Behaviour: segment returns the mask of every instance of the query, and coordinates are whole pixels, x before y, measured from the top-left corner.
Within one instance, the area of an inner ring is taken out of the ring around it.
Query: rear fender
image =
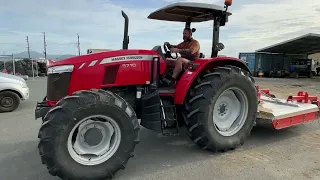
[[[183,104],[186,96],[194,82],[201,72],[205,72],[208,69],[212,69],[219,66],[230,65],[238,67],[244,70],[249,72],[251,75],[251,73],[247,65],[241,60],[236,58],[228,57],[216,57],[218,58],[208,59],[199,59],[194,62],[194,64],[198,64],[199,66],[194,70],[188,70],[183,74],[176,87],[176,91],[174,99],[175,100],[175,104]]]

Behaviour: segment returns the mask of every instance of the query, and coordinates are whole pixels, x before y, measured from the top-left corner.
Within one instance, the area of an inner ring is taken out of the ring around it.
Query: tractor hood
[[[78,56],[73,57],[58,61],[56,61],[48,66],[49,67],[65,65],[74,65],[81,64],[85,62],[90,62],[94,60],[98,60],[98,61],[103,59],[106,58],[121,56],[134,55],[158,55],[157,51],[151,50],[146,50],[132,49],[130,50],[116,50],[104,52],[102,52],[90,54]]]

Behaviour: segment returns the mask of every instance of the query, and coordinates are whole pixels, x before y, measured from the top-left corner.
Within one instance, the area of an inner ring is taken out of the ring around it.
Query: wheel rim
[[[218,98],[215,104],[213,112],[213,122],[217,131],[223,136],[231,136],[237,133],[242,128],[245,123],[247,118],[248,108],[248,99],[244,92],[238,88],[230,88],[226,90],[225,90]]]
[[[114,119],[107,116],[99,115],[95,115],[86,118],[78,122],[72,130],[69,135],[67,145],[68,143],[68,150],[71,157],[77,162],[83,165],[91,166],[100,164],[110,159],[114,155],[118,148],[120,144],[121,138],[121,131],[119,126]]]
[[[3,97],[1,100],[1,105],[6,108],[12,107],[14,104],[14,99],[10,97]]]

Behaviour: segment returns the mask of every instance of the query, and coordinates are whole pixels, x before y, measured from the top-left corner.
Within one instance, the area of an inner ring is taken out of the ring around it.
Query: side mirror
[[[232,5],[232,0],[225,0],[225,4],[224,2],[225,6],[227,6],[227,7]]]
[[[216,51],[220,51],[224,49],[225,48],[224,44],[221,43],[217,43],[215,47],[215,48]]]

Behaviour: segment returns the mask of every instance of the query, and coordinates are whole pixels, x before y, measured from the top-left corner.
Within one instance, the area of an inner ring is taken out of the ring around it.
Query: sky
[[[218,0],[56,0],[52,1],[36,0],[0,0],[0,54],[18,53],[27,50],[26,36],[28,36],[31,50],[43,53],[43,32],[46,32],[47,48],[47,54],[77,54],[77,33],[80,37],[81,54],[85,54],[88,48],[121,49],[123,37],[124,20],[121,14],[121,9],[129,15],[129,32],[130,40],[129,49],[151,49],[157,45],[161,45],[166,41],[176,44],[182,41],[182,31],[185,23],[160,21],[147,19],[148,15],[157,9],[172,3],[184,1],[210,3],[223,6],[224,1]],[[264,47],[308,33],[320,33],[320,0],[234,0],[230,9],[232,13],[226,26],[220,29],[220,41],[226,47],[218,54],[237,57],[240,52],[251,52]],[[192,36],[200,42],[202,52],[207,56],[211,54],[212,30],[212,22],[204,22],[191,24],[197,30]]]

